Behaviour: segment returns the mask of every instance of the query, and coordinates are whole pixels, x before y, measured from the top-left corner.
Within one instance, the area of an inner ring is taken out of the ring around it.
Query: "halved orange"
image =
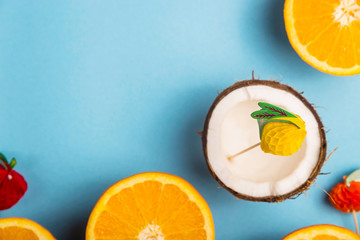
[[[56,240],[49,231],[37,223],[31,220],[23,218],[18,218],[12,217],[14,218],[6,218],[0,219],[0,239],[3,240]]]
[[[291,44],[295,50],[305,62],[321,71],[336,75],[352,75],[360,73],[360,0],[313,0],[309,1],[299,0],[285,0],[284,17],[287,34]]]
[[[181,178],[170,174],[154,172],[148,172],[135,175],[122,180],[116,183],[107,190],[105,192],[98,201],[93,210],[89,219],[86,231],[86,240],[114,239],[123,240],[183,240],[187,239],[198,240],[208,240],[215,239],[214,226],[211,212],[207,204],[200,194],[188,182]]]
[[[341,227],[333,225],[314,225],[297,230],[283,238],[283,240],[360,240],[360,236],[353,232],[348,229]]]

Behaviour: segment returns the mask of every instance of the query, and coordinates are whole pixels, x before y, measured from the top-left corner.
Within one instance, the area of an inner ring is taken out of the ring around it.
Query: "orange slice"
[[[286,29],[291,45],[304,61],[321,71],[336,75],[352,75],[360,73],[360,0],[315,0],[311,1],[297,0],[285,0],[284,17]]]
[[[31,220],[23,218],[4,218],[0,220],[0,239],[3,240],[55,240],[51,233],[43,227],[37,223]]]
[[[336,226],[334,225],[313,225],[315,226],[306,227],[298,230],[290,234],[284,238],[282,239],[285,240],[360,240],[360,236],[353,232],[345,228]]]
[[[197,240],[206,240],[215,239],[214,228],[211,212],[206,202],[196,190],[190,184],[180,177],[164,173],[148,172],[150,173],[143,173],[129,177],[118,182],[105,191],[95,206],[90,216],[86,231],[86,240],[114,239],[125,240],[184,240],[188,239]]]

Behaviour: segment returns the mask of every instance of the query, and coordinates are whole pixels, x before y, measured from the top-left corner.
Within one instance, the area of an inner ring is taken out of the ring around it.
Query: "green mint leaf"
[[[277,113],[278,115],[278,117],[289,117],[298,118],[295,115],[281,108],[271,104],[263,102],[259,102],[258,105],[263,109],[261,110],[266,110],[270,112]]]
[[[265,110],[260,110],[253,112],[251,115],[252,118],[257,119],[268,119],[276,117],[278,117],[278,115],[269,111]]]

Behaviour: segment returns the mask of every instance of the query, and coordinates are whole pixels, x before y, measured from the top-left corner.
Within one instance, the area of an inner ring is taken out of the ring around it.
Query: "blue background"
[[[0,217],[16,216],[29,218],[38,222],[47,228],[59,239],[83,239],[88,216],[97,200],[106,188],[122,178],[144,171],[163,171],[183,177],[196,187],[208,202],[214,217],[217,239],[277,240],[295,229],[311,224],[330,223],[354,229],[351,216],[337,211],[329,204],[321,188],[328,190],[346,174],[360,167],[359,158],[359,126],[356,122],[360,116],[358,109],[360,83],[359,76],[345,77],[332,76],[318,71],[302,61],[290,46],[285,31],[282,12],[284,0],[228,1],[191,0],[181,1],[156,0],[102,1],[89,0],[67,1],[0,0],[0,149],[9,157],[16,157],[18,161],[16,168],[28,181],[29,189],[23,199],[12,209],[0,212]],[[341,147],[321,170],[332,174],[320,177],[308,192],[296,199],[276,204],[246,202],[235,198],[225,190],[220,188],[208,172],[202,153],[201,141],[196,131],[201,130],[207,111],[218,92],[239,80],[250,78],[252,69],[260,79],[276,79],[295,88],[316,105],[326,127],[329,150]]]

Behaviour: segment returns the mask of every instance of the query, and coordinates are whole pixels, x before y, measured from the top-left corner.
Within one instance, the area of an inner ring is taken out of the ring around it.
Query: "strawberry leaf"
[[[13,169],[16,164],[17,163],[15,158],[12,158],[10,163],[9,164],[10,168]]]
[[[8,161],[4,154],[0,153],[0,160],[6,163],[8,163]]]

